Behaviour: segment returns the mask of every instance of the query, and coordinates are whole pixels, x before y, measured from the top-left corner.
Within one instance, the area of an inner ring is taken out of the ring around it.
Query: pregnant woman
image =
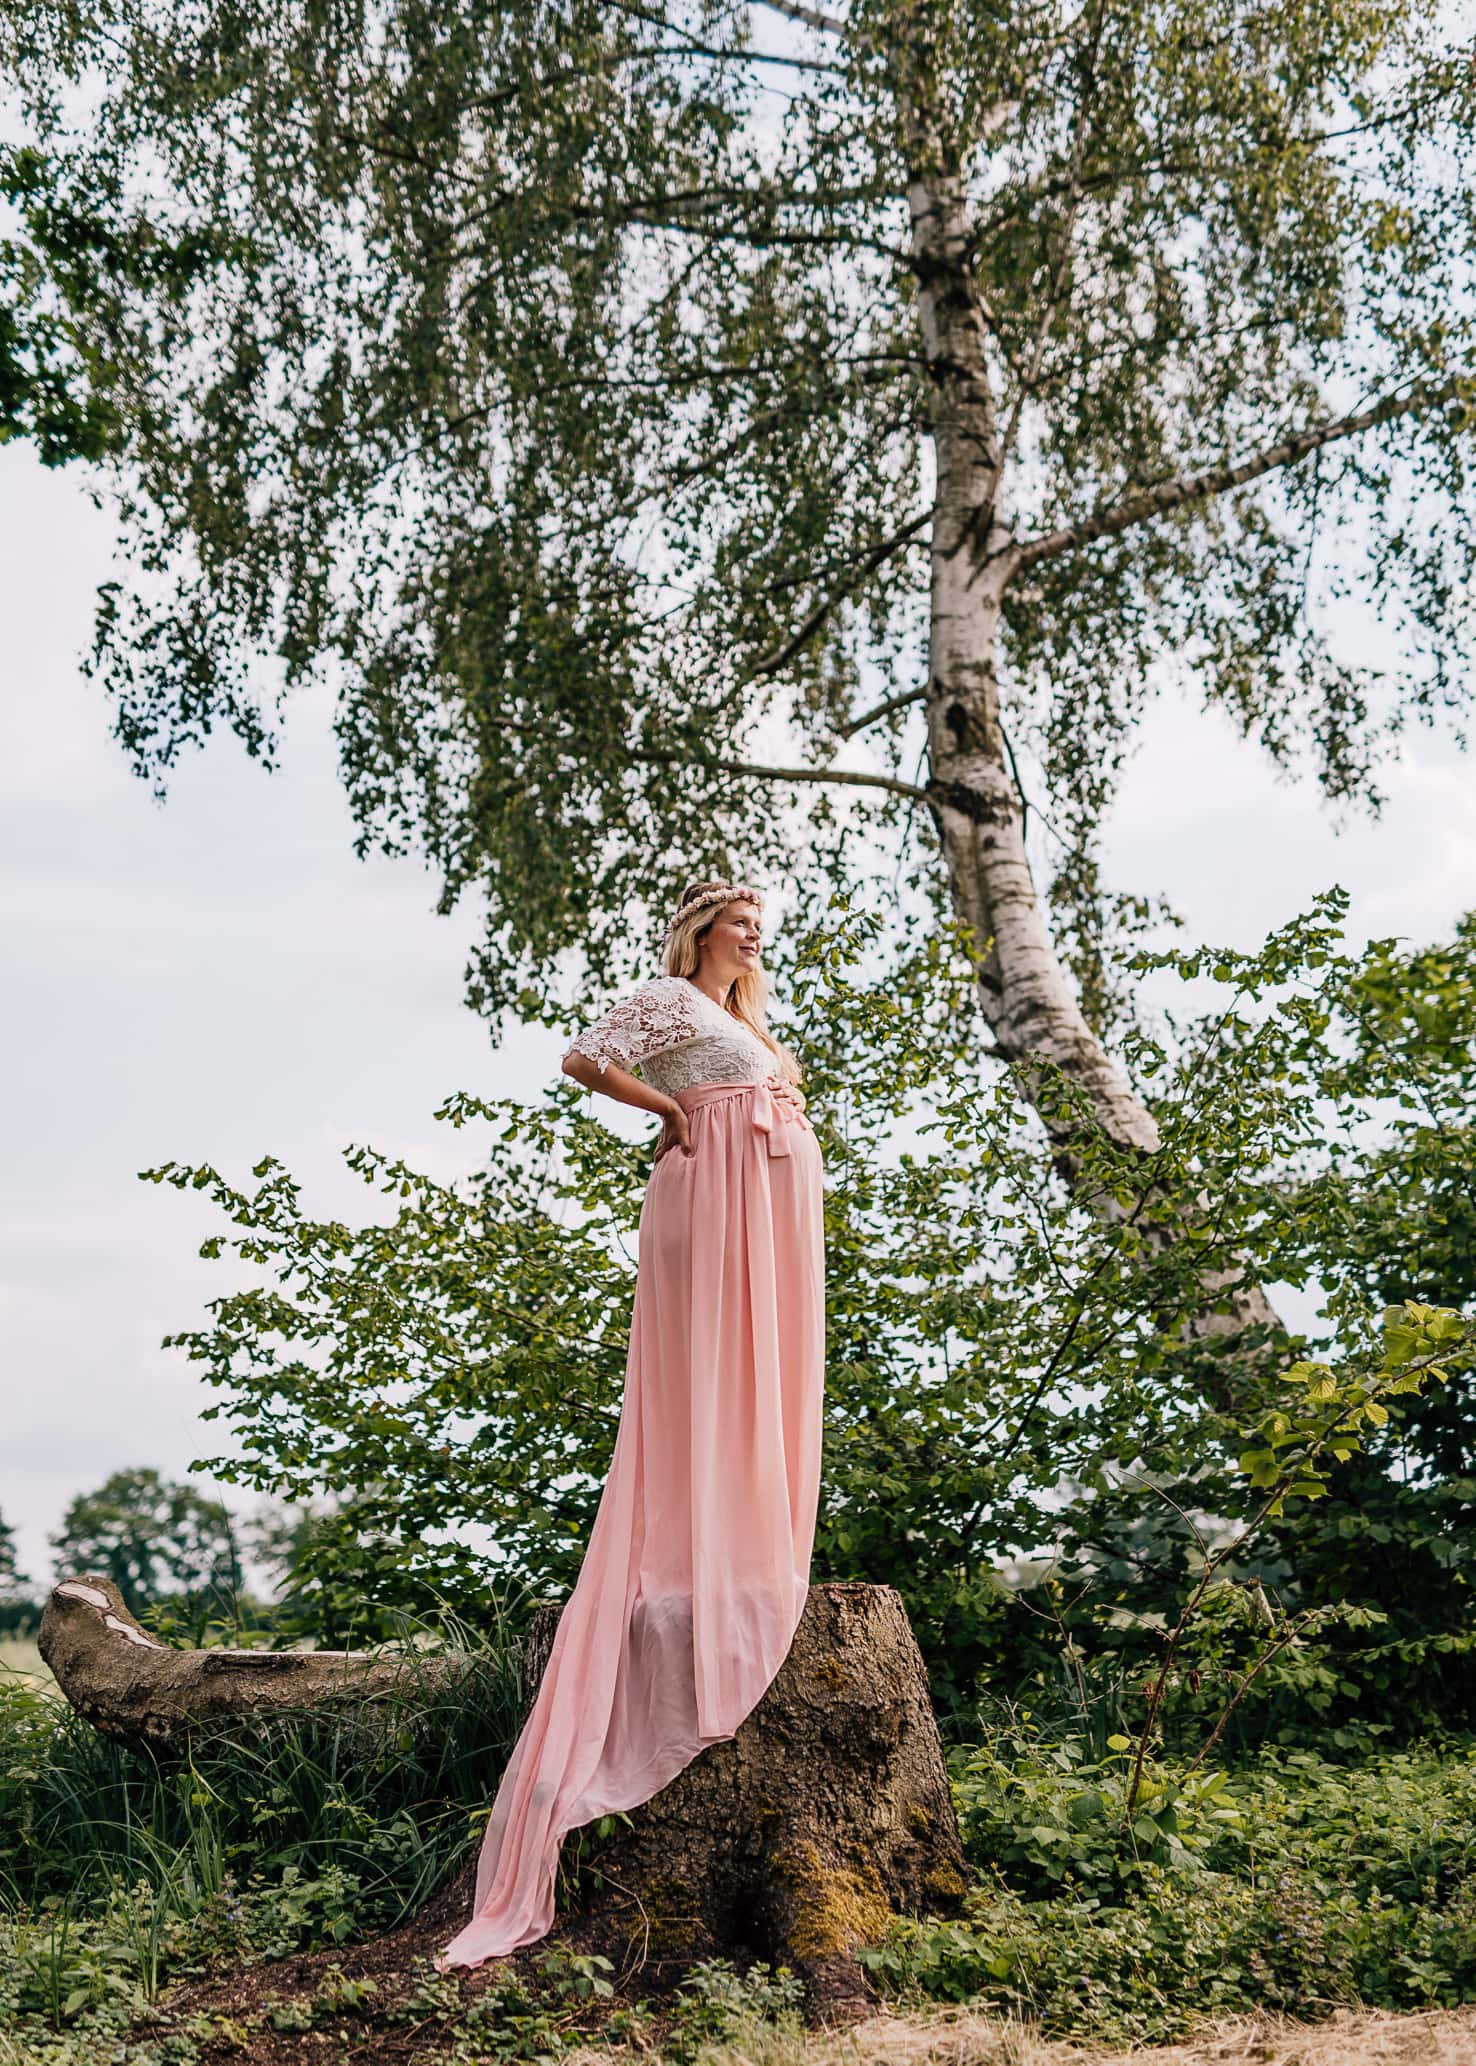
[[[665,1787],[705,1746],[733,1736],[778,1673],[806,1602],[818,1495],[824,1360],[824,1264],[820,1149],[803,1109],[797,1061],[765,1029],[760,893],[747,885],[706,881],[685,890],[663,941],[663,974],[618,1003],[574,1042],[562,1065],[580,1084],[661,1116],[662,1128],[640,1218],[637,1274],[624,1394],[612,1460],[575,1588],[564,1606],[536,1698],[504,1772],[484,1835],[471,1920],[439,1957],[441,1966],[472,1966],[538,1940],[552,1927],[558,1857],[564,1835],[602,1815],[635,1807]]]

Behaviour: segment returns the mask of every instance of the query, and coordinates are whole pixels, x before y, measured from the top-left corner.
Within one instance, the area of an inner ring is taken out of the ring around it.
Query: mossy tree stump
[[[676,1779],[601,1840],[588,1828],[565,1843],[578,1852],[552,1938],[612,1957],[624,1982],[639,1970],[642,1984],[660,1990],[702,1958],[721,1954],[787,1964],[805,1980],[812,2020],[834,2022],[868,2012],[875,1994],[855,1951],[882,1935],[894,1913],[957,1912],[970,1875],[963,1856],[923,1662],[898,1592],[884,1585],[835,1583],[813,1586],[789,1655],[769,1690],[732,1739],[704,1750]],[[552,1644],[561,1607],[541,1607],[529,1635],[526,1680],[530,1701]]]

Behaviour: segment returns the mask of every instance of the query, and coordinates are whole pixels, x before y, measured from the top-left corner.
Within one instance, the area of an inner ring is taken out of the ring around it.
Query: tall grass
[[[480,1829],[516,1733],[520,1701],[520,1641],[507,1621],[496,1617],[471,1640],[453,1625],[440,1634],[462,1637],[469,1669],[452,1684],[436,1683],[419,1651],[407,1651],[402,1682],[389,1694],[332,1713],[288,1712],[200,1731],[185,1755],[161,1756],[112,1744],[53,1697],[20,1679],[0,1680],[0,1902],[21,1913],[58,1898],[73,1906],[103,1899],[118,1886],[146,1882],[171,1908],[170,1889],[187,1887],[191,1902],[254,1875],[316,1880],[332,1867],[354,1878],[363,1921],[387,1928],[414,1910]]]
[[[0,1636],[0,1685],[17,1676],[42,1688],[53,1687],[54,1683],[32,1636]]]

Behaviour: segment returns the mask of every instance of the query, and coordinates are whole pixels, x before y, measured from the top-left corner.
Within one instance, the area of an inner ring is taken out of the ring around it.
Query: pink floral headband
[[[752,902],[762,910],[764,901],[762,892],[752,885],[721,882],[710,882],[695,886],[683,895],[667,927],[663,940],[663,950],[670,941],[678,925],[697,910],[741,900]]]

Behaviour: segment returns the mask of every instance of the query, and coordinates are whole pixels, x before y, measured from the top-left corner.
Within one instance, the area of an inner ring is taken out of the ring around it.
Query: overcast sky
[[[357,1212],[366,1195],[338,1160],[344,1142],[372,1139],[444,1174],[475,1163],[476,1139],[433,1122],[432,1110],[452,1088],[531,1094],[557,1067],[557,1036],[521,1030],[496,1050],[460,998],[470,921],[434,916],[435,883],[413,862],[355,861],[323,702],[301,702],[289,723],[282,772],[269,777],[226,741],[185,762],[161,807],[110,740],[101,695],[80,673],[96,584],[108,575],[113,530],[71,473],[46,473],[22,445],[0,448],[0,579],[6,643],[0,706],[0,863],[6,1008],[0,1018],[5,1095],[0,1236],[0,1512],[17,1527],[24,1564],[38,1581],[51,1569],[46,1539],[70,1497],[120,1466],[150,1463],[171,1474],[218,1446],[218,1431],[198,1419],[206,1390],[161,1335],[198,1324],[224,1273],[194,1253],[215,1222],[200,1200],[137,1181],[137,1171],[166,1159],[208,1160],[239,1181],[265,1151],[279,1155],[303,1182],[308,1211]],[[1385,817],[1338,828],[1309,787],[1281,783],[1222,720],[1168,704],[1146,726],[1110,831],[1106,856],[1114,886],[1167,895],[1198,936],[1248,946],[1336,881],[1352,892],[1352,931],[1433,938],[1476,899],[1476,782],[1448,743],[1420,733],[1390,777]]]

